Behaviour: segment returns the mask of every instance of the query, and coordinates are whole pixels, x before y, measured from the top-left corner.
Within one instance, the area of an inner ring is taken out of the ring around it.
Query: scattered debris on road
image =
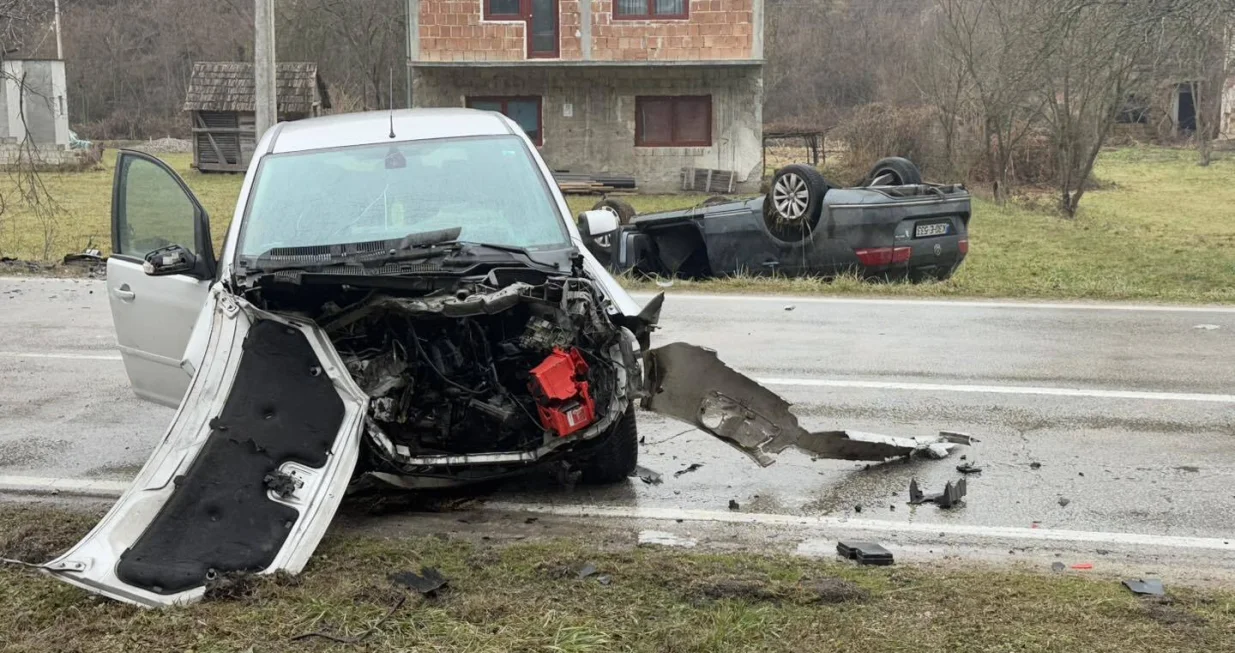
[[[775,463],[775,456],[792,447],[817,458],[880,462],[921,453],[937,458],[946,456],[954,445],[973,443],[971,436],[945,432],[937,437],[906,438],[851,431],[811,432],[800,426],[787,400],[720,361],[715,351],[684,343],[673,343],[647,353],[647,391],[642,402],[644,409],[690,423],[735,447],[764,467]]]
[[[796,306],[794,305],[786,305],[783,309],[788,312],[795,310]]]
[[[1071,569],[1081,571],[1085,571],[1092,570],[1095,566],[1091,563],[1078,563],[1071,565]]]
[[[967,485],[966,480],[962,478],[954,484],[949,481],[945,486],[944,491],[938,494],[928,495],[924,494],[917,483],[916,479],[912,479],[909,487],[910,505],[920,505],[926,503],[934,503],[944,509],[949,509],[960,503],[967,492]]]
[[[1036,470],[1040,469],[1043,465],[1039,462],[1030,462],[1029,466],[1031,469]]]
[[[674,534],[662,531],[649,530],[639,531],[637,542],[638,546],[650,546],[654,545],[670,547],[691,548],[698,546],[695,540],[678,536]]]
[[[740,504],[736,500],[730,499],[728,505],[729,510],[735,511],[740,509]]]
[[[1062,562],[1055,561],[1057,562],[1052,563],[1051,567],[1053,572],[1057,573],[1061,573],[1066,570],[1066,565]]]
[[[696,471],[704,465],[700,463],[693,463],[686,468],[678,471],[674,473],[674,477],[679,477],[685,474],[690,473]]]
[[[1193,327],[1194,329],[1199,330],[1203,330],[1208,331],[1217,330],[1221,328],[1219,325],[1211,324],[1200,324]]]
[[[653,485],[662,483],[662,477],[659,473],[642,466],[636,466],[633,476],[640,478],[644,483]]]
[[[1125,587],[1138,596],[1149,596],[1162,597],[1166,595],[1163,583],[1160,579],[1128,579],[1121,582]]]
[[[957,471],[964,475],[979,474],[983,471],[981,467],[976,466],[973,462],[966,462],[956,467]]]
[[[1058,500],[1058,504],[1062,507],[1067,507],[1070,503],[1070,499],[1061,496]]]
[[[409,589],[423,595],[432,595],[439,590],[448,585],[448,580],[434,567],[421,566],[420,575],[410,571],[406,571],[390,574],[389,579],[395,584]]]
[[[870,565],[885,566],[894,564],[894,557],[892,553],[877,543],[860,541],[853,541],[849,542],[841,541],[837,544],[837,554],[847,559],[854,560],[860,565]]]

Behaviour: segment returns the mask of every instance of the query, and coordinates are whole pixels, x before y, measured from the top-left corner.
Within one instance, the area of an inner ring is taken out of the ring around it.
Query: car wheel
[[[888,186],[917,185],[922,183],[922,175],[918,166],[907,159],[900,157],[890,157],[878,161],[872,168],[867,177],[866,186]]]
[[[631,404],[599,444],[589,451],[587,457],[580,461],[580,482],[591,485],[604,485],[622,482],[635,471],[638,455],[638,436],[634,406]]]
[[[629,224],[637,214],[633,206],[627,202],[619,199],[605,198],[595,204],[591,210],[607,210],[613,212],[618,218],[619,224],[624,225]]]
[[[809,239],[820,219],[823,197],[832,187],[814,167],[801,164],[793,164],[780,169],[775,173],[764,203],[764,216],[766,225],[773,236],[789,242],[797,242]]]

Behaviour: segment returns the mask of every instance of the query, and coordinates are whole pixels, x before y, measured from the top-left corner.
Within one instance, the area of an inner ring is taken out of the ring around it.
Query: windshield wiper
[[[457,247],[452,244],[462,231],[460,226],[445,229],[410,233],[401,239],[368,243],[350,243],[328,246],[331,251],[322,254],[322,246],[310,246],[274,248],[263,253],[246,266],[246,273],[267,273],[285,270],[299,270],[310,271],[327,267],[354,265],[375,267],[396,261],[415,260],[443,256]],[[434,248],[439,245],[449,245],[439,249]],[[362,247],[364,251],[356,251]]]

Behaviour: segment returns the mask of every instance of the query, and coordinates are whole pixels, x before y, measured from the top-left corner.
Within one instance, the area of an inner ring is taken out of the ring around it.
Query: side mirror
[[[195,270],[197,263],[195,255],[183,246],[177,245],[172,245],[149,252],[144,258],[143,271],[149,276],[160,276],[191,273]]]
[[[618,229],[619,221],[617,214],[611,210],[602,209],[585,211],[579,215],[578,222],[582,235],[595,239],[610,235]]]

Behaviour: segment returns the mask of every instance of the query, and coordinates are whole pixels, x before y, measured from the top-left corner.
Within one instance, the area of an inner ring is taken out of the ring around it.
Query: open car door
[[[236,573],[300,572],[327,529],[354,471],[368,398],[356,385],[325,333],[313,323],[263,312],[217,285],[209,293],[210,329],[203,360],[168,431],[127,491],[85,539],[42,569],[66,582],[124,601],[152,607],[187,602],[200,597],[212,580]]]
[[[121,151],[117,160],[112,199],[112,255],[108,258],[106,286],[119,348],[134,392],[140,397],[174,407],[180,404],[191,377],[180,365],[189,338],[215,277],[216,269],[207,213],[178,175],[159,159],[138,152]]]

